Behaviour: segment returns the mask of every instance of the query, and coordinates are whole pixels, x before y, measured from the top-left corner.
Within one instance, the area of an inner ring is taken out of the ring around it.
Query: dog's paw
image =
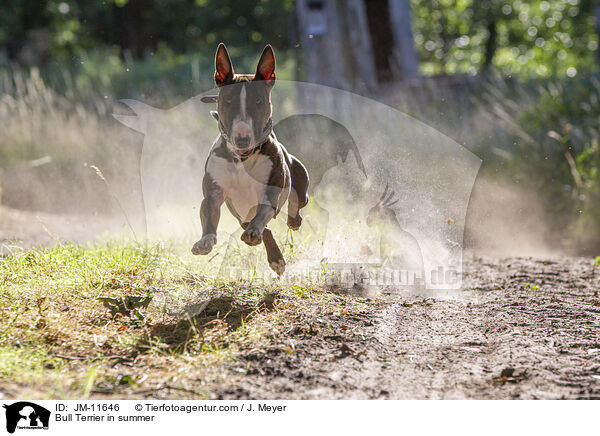
[[[243,233],[240,239],[248,245],[253,246],[260,244],[262,241],[262,232],[255,228],[249,226]]]
[[[298,213],[297,217],[292,217],[288,215],[287,224],[290,229],[295,231],[299,230],[300,227],[302,222],[302,216]]]
[[[195,255],[204,255],[209,254],[212,249],[215,244],[216,244],[217,240],[215,235],[210,234],[203,237],[193,245],[191,252]]]
[[[282,258],[277,261],[275,261],[269,262],[269,266],[278,276],[282,276],[284,274],[286,265],[285,260]]]

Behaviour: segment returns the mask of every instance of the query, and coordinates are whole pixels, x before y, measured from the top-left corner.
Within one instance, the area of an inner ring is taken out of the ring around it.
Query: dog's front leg
[[[260,244],[262,240],[263,231],[268,223],[273,217],[277,208],[278,200],[282,190],[280,187],[268,186],[265,191],[263,199],[257,207],[257,211],[255,216],[245,228],[245,230],[240,239],[247,244],[252,246]]]
[[[224,201],[224,192],[222,188],[216,184],[208,174],[205,174],[203,181],[203,188],[204,198],[201,204],[200,211],[200,217],[203,230],[202,238],[193,245],[192,250],[193,255],[205,255],[210,252],[217,241],[216,235],[218,225],[220,218],[220,209]]]

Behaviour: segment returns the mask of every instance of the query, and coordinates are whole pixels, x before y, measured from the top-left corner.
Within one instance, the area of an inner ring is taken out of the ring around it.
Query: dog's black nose
[[[249,147],[250,143],[250,136],[243,136],[239,135],[235,137],[235,144],[237,148],[243,149]]]

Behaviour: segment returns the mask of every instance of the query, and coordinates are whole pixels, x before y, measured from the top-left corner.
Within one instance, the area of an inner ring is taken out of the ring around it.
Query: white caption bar
[[[144,400],[89,401],[83,400],[59,401],[0,400],[5,407],[0,419],[0,434],[31,435],[75,435],[79,436],[145,434],[177,434],[182,431],[194,434],[292,435],[297,434],[329,435],[448,434],[474,435],[505,434],[598,434],[597,419],[598,402],[546,401],[291,401],[167,401]]]

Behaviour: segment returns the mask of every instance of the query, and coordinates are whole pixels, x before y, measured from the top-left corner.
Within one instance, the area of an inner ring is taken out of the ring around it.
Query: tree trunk
[[[595,6],[596,27],[596,33],[597,31],[599,38],[600,36],[600,3],[597,3]],[[600,63],[600,43],[597,49],[597,58],[599,63]]]
[[[497,33],[496,20],[490,16],[490,20],[488,23],[488,38],[486,42],[484,57],[484,61],[482,70],[486,73],[492,65],[495,52],[497,48]]]
[[[391,25],[394,36],[395,49],[394,52],[394,61],[397,80],[407,80],[414,79],[419,77],[419,60],[414,45],[414,40],[412,30],[412,15],[411,11],[410,0],[389,0],[389,10]]]

